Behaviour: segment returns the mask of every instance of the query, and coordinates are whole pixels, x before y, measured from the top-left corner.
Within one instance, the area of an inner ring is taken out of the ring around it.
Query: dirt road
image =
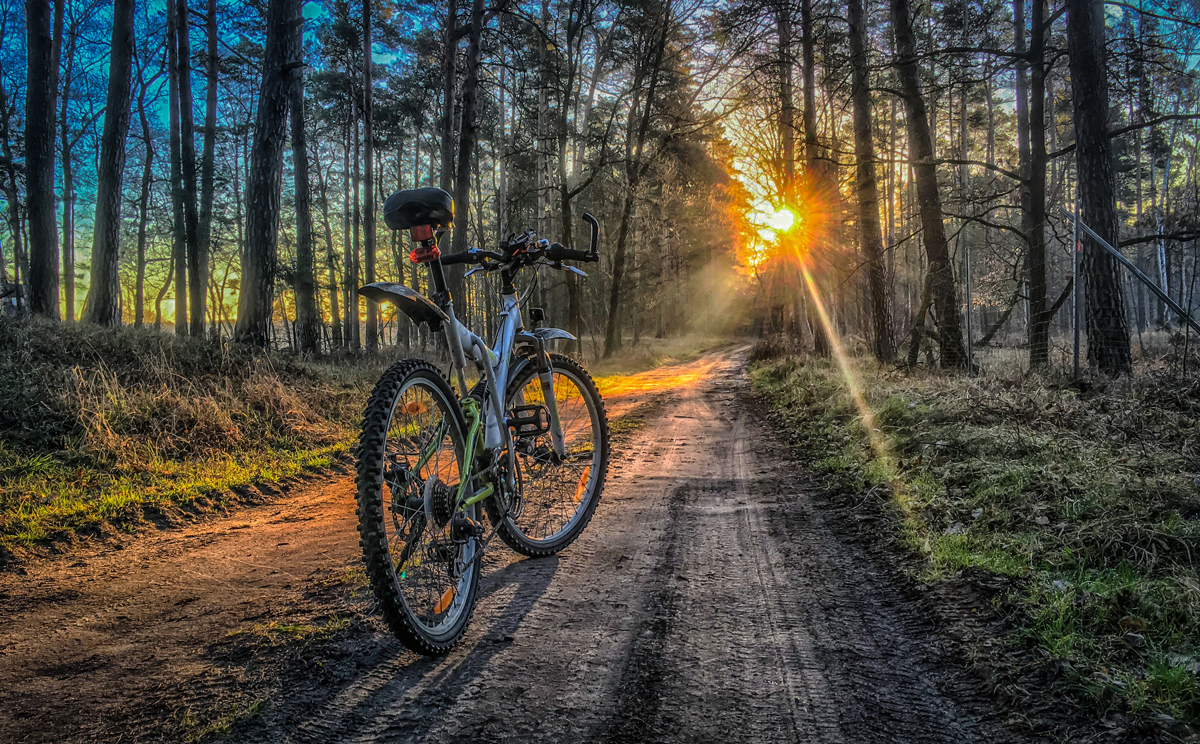
[[[298,487],[261,505],[75,557],[0,576],[0,742],[221,740],[252,742],[484,741],[1023,742],[897,585],[895,571],[850,539],[749,409],[743,357],[731,350],[609,385],[610,410],[626,417],[604,498],[592,523],[577,543],[555,559],[519,560],[500,545],[488,555],[479,607],[464,642],[446,658],[424,659],[403,650],[371,615],[361,582],[349,476]]]

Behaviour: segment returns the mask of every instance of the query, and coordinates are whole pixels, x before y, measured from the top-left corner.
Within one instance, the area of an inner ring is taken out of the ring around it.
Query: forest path
[[[556,558],[522,560],[499,545],[486,556],[480,603],[463,643],[445,658],[423,658],[405,651],[370,614],[370,601],[352,579],[360,562],[350,476],[300,486],[267,504],[136,540],[123,547],[31,567],[27,576],[0,574],[0,742],[217,740],[248,742],[512,741],[1021,742],[901,588],[894,570],[849,538],[749,406],[744,354],[725,349],[694,361],[606,383],[606,398],[613,420],[643,420],[619,435],[607,488],[594,520],[578,541]]]

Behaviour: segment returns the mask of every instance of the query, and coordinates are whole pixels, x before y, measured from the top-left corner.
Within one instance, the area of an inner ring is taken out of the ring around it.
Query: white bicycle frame
[[[458,384],[463,398],[469,393],[465,377],[466,361],[473,362],[487,382],[487,402],[490,409],[485,425],[485,447],[494,451],[506,446],[511,467],[509,477],[515,472],[515,455],[509,427],[500,423],[504,421],[505,395],[512,370],[513,350],[517,335],[525,331],[518,295],[514,293],[502,295],[502,306],[494,347],[488,347],[484,340],[456,319],[452,304],[445,308],[449,321],[443,323],[444,330]],[[535,329],[531,335],[538,341],[537,358],[539,381],[549,414],[552,447],[558,458],[565,456],[565,443],[557,408],[553,382],[553,372],[541,346],[544,341],[556,338],[575,340],[573,335],[559,328]]]

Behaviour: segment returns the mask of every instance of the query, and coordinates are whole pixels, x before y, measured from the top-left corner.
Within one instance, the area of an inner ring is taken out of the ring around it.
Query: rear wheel
[[[513,431],[517,467],[517,493],[499,527],[498,534],[515,551],[533,558],[555,554],[573,542],[588,524],[601,497],[609,464],[609,429],[603,402],[589,374],[570,358],[557,354],[550,354],[555,404],[559,413],[566,454],[560,460],[555,454],[550,432],[524,437]],[[514,371],[506,397],[506,409],[511,417],[515,406],[548,406],[535,365],[528,362]]]
[[[468,507],[457,519],[454,508],[461,472],[465,426],[456,396],[438,370],[422,360],[404,360],[392,366],[380,379],[367,406],[357,452],[357,489],[360,539],[370,583],[389,627],[404,644],[420,654],[447,653],[460,639],[473,612],[478,584],[481,552],[477,536],[463,529],[463,515],[478,523],[477,506]]]

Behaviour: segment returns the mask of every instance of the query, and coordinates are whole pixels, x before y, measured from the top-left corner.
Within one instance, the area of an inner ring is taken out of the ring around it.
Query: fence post
[[[1080,357],[1082,294],[1082,279],[1080,267],[1081,255],[1081,245],[1079,239],[1079,212],[1078,195],[1076,195],[1073,219],[1073,293],[1073,378],[1077,380],[1080,376]]]

